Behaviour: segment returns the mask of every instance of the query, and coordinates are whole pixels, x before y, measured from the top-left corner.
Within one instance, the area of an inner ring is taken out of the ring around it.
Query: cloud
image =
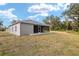
[[[8,3],[0,3],[0,5],[6,5]]]
[[[48,16],[48,13],[40,13],[42,14],[37,14],[40,16]]]
[[[15,9],[16,8],[11,8],[7,10],[11,12],[14,11]]]
[[[63,10],[67,8],[67,5],[70,5],[70,3],[58,3],[54,5],[52,4],[48,4],[40,3],[42,4],[38,4],[30,6],[27,11],[29,12],[36,13],[45,13],[53,11],[61,10],[62,7]]]
[[[40,4],[36,4],[29,7],[27,11],[30,13],[36,13],[36,15],[32,16],[34,17],[30,16],[28,17],[35,18],[39,16],[48,16],[48,13],[52,11],[53,10],[57,10],[59,8],[55,7],[51,6],[53,5],[49,5],[47,4],[42,3]]]
[[[27,18],[32,19],[37,19],[38,16],[48,16],[48,13],[43,13],[39,14],[36,14],[32,16],[27,17]]]
[[[41,19],[37,16],[39,16],[39,14],[35,14],[37,15],[30,16],[25,19],[29,19],[39,21]]]
[[[59,8],[55,6],[42,3],[43,4],[39,4],[33,5],[30,7],[29,7],[27,11],[29,12],[36,13],[45,13],[49,12],[53,10],[59,10]]]
[[[57,7],[59,7],[60,10],[66,10],[68,5],[70,5],[70,3],[59,3],[58,2]]]
[[[13,14],[13,11],[15,11],[15,8],[11,8],[7,10],[0,10],[0,15],[4,17],[2,18],[7,18],[11,20],[14,18],[17,18],[17,16]]]
[[[59,3],[52,5],[54,4],[46,4],[42,3],[40,4],[36,4],[29,7],[27,11],[30,13],[35,13],[37,15],[34,15],[34,17],[39,16],[48,16],[49,14],[49,12],[55,11],[62,10],[62,11],[66,9],[69,4],[70,6],[70,3]]]

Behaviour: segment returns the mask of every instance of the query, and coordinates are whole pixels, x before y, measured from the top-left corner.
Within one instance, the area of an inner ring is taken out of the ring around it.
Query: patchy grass
[[[67,56],[72,55],[77,55],[75,56],[79,55],[79,35],[70,33],[62,32],[52,31],[54,32],[44,35],[39,35],[33,36],[29,36],[25,35],[27,36],[22,36],[20,37],[12,35],[6,32],[0,32],[0,55],[4,56],[4,55],[9,56],[13,55],[11,56],[22,56],[20,55],[27,56],[32,56],[36,55],[41,56],[42,55],[47,56],[47,55],[51,56],[62,55],[67,55],[65,56],[69,55]]]
[[[79,30],[78,32],[71,30],[69,32],[69,30],[65,32],[69,33],[79,35]]]

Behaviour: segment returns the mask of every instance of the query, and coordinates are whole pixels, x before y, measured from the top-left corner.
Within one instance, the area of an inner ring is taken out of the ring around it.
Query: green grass
[[[75,56],[79,55],[79,35],[77,34],[65,32],[53,31],[54,32],[44,35],[39,35],[33,36],[29,36],[25,35],[27,36],[22,36],[20,37],[12,35],[6,32],[0,32],[0,55],[3,56],[36,56],[34,55],[38,56],[36,55],[40,56],[44,56],[42,55],[47,56],[47,55],[50,56],[54,56],[58,55],[59,56],[63,55],[68,56],[77,55]]]

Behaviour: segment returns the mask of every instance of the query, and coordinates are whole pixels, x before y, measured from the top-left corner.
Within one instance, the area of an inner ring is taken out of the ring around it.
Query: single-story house
[[[18,21],[15,23],[9,26],[8,31],[9,32],[11,33],[19,36],[28,34],[32,34],[41,32],[42,34],[45,30],[49,30],[49,25],[46,25],[46,24],[35,21],[31,20],[26,20],[24,21]]]

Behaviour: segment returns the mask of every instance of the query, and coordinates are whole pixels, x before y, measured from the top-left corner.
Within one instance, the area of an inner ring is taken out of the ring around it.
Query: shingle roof
[[[18,21],[15,23],[11,25],[15,25],[17,23],[23,23],[36,25],[46,26],[50,26],[48,25],[47,24],[36,21],[32,20],[25,20],[21,21]]]
[[[47,24],[36,21],[32,20],[26,20],[21,22],[32,24],[37,25],[48,26],[50,25],[47,25]]]

